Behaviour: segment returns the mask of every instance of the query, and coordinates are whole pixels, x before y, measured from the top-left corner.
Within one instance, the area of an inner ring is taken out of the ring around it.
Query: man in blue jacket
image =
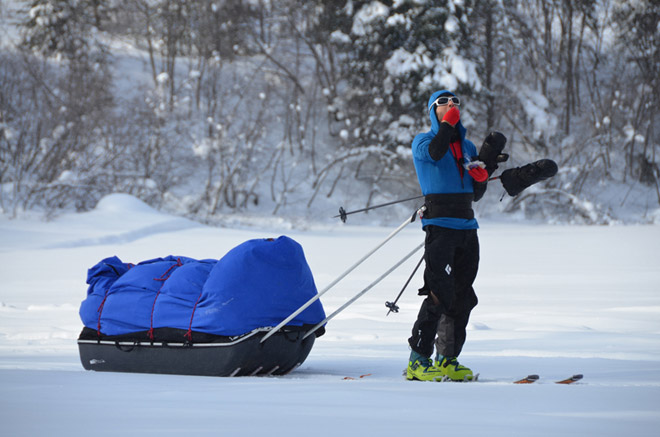
[[[443,89],[432,94],[428,104],[432,130],[416,136],[412,144],[413,159],[419,183],[425,199],[426,210],[422,218],[423,228],[426,232],[424,285],[419,295],[426,295],[413,328],[409,343],[412,350],[407,371],[407,380],[471,380],[474,372],[457,361],[466,338],[466,328],[471,310],[477,305],[477,298],[472,286],[477,274],[479,259],[478,225],[472,209],[472,202],[480,199],[485,192],[488,176],[497,168],[496,159],[503,149],[506,139],[502,134],[492,133],[487,137],[482,150],[487,157],[479,159],[475,145],[465,138],[466,130],[461,123],[459,110],[460,100],[454,93]],[[435,363],[431,359],[435,342],[436,353]]]

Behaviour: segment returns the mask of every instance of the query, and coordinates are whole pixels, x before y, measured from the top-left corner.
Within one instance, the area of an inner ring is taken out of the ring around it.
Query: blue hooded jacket
[[[442,90],[432,93],[428,103],[428,109],[431,122],[431,130],[425,133],[418,134],[414,139],[412,145],[413,160],[419,183],[423,194],[473,193],[473,178],[465,171],[462,178],[451,151],[449,149],[442,158],[436,161],[431,158],[429,148],[431,141],[436,135],[440,127],[440,123],[432,106],[433,102],[443,93],[454,94],[446,90]],[[454,229],[478,229],[477,219],[469,219],[446,217],[437,217],[429,219],[422,219],[422,226],[433,225]],[[478,156],[475,145],[465,138],[466,130],[460,121],[457,125],[461,139],[462,156],[468,160]]]

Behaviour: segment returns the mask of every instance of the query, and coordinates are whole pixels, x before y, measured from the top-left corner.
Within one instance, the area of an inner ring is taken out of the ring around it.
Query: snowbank
[[[281,235],[282,229],[218,229],[161,214],[126,196],[115,195],[103,200],[93,212],[67,215],[48,223],[32,219],[0,220],[0,416],[5,435],[158,435],[177,434],[251,436],[260,434],[298,436],[313,434],[321,436],[380,434],[398,436],[412,431],[443,433],[480,436],[656,435],[660,425],[658,402],[660,394],[660,272],[653,242],[660,240],[659,226],[578,227],[481,222],[481,270],[475,286],[481,302],[474,311],[461,361],[481,374],[481,382],[469,384],[407,382],[401,375],[409,353],[406,341],[420,302],[415,292],[422,279],[418,275],[400,301],[400,313],[387,315],[384,302],[394,298],[417,262],[417,255],[328,324],[327,334],[318,340],[304,365],[285,377],[216,378],[83,372],[75,341],[82,326],[77,311],[85,293],[86,269],[97,260],[112,255],[131,260],[147,259],[171,252],[199,258],[217,258],[243,240]],[[301,243],[318,286],[322,288],[388,235],[391,228],[338,226],[284,232]],[[415,222],[321,299],[328,313],[336,309],[422,241],[423,235]],[[530,373],[540,373],[541,381],[528,387],[509,383]],[[570,386],[555,385],[551,381],[582,372],[585,380]]]

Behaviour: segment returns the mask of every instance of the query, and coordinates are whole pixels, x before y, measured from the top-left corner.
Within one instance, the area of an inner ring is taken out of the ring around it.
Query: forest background
[[[426,100],[436,89],[451,89],[461,96],[461,118],[477,148],[491,130],[507,135],[508,169],[541,158],[555,159],[561,169],[556,177],[513,198],[506,196],[496,180],[476,209],[480,217],[511,217],[563,223],[660,223],[660,73],[660,3],[655,0],[496,0],[431,1],[175,0],[0,0],[0,212],[12,218],[34,210],[50,218],[65,211],[88,211],[107,193],[126,192],[157,208],[208,223],[224,224],[236,215],[286,218],[301,226],[310,220],[328,220],[338,207],[359,208],[420,194],[409,148],[415,134],[429,129]],[[363,217],[368,222],[385,222],[412,206],[412,202]]]

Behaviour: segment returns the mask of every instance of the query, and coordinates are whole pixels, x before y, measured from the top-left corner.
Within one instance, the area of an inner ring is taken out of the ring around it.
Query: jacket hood
[[[431,129],[434,134],[437,134],[440,126],[440,122],[437,118],[436,114],[432,107],[433,103],[440,95],[447,93],[455,97],[455,94],[448,90],[439,90],[434,92],[429,99],[427,106],[431,123]],[[457,125],[461,139],[465,139],[466,129],[461,123],[460,119]]]

